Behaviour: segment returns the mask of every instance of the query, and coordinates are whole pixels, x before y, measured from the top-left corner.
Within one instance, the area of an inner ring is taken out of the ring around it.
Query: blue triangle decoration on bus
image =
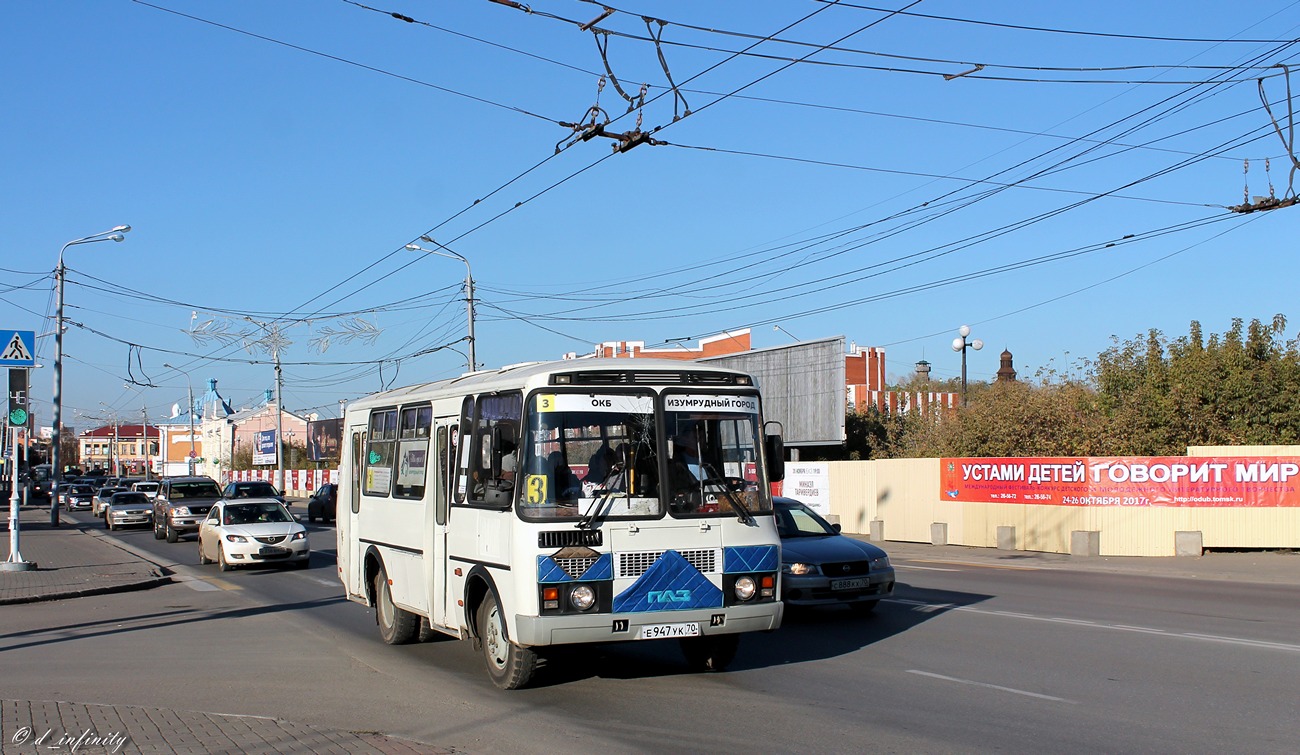
[[[676,551],[667,550],[629,588],[614,598],[613,607],[614,612],[637,612],[683,610],[703,608],[717,608],[723,605],[723,592]]]

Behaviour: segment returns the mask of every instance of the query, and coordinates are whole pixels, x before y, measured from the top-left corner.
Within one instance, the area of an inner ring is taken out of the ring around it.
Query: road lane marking
[[[1005,692],[1056,702],[1071,704],[1078,704],[1074,701],[1053,696],[987,683],[953,677],[917,670],[908,670],[907,673],[923,676],[940,680],[998,690]]]
[[[174,575],[173,579],[197,591],[234,590],[243,589],[235,584],[227,581],[213,578],[203,578],[185,575]]]
[[[912,570],[923,570],[947,572],[956,572],[960,571],[959,569],[919,566],[909,564],[907,565],[896,564],[894,564],[895,569]]]
[[[1296,644],[1190,632],[1182,632],[1130,625],[1105,623],[1087,620],[1033,615],[1026,613],[986,609],[949,603],[935,603],[898,598],[889,598],[884,601],[910,606],[915,612],[934,613],[945,611],[966,612],[985,615],[1090,628],[1155,635],[1168,638],[1195,640],[1263,649],[1280,650],[1288,652],[1300,652],[1300,645]]]
[[[341,583],[337,581],[332,581],[320,578],[312,577],[307,577],[309,580],[328,587],[342,587]]]

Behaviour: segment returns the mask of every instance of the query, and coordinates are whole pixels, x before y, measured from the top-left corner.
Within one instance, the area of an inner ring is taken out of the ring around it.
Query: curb
[[[0,605],[7,605],[24,604],[69,599],[99,595],[130,592],[149,589],[173,582],[172,576],[167,575],[106,586],[46,593],[12,598],[0,598]]]

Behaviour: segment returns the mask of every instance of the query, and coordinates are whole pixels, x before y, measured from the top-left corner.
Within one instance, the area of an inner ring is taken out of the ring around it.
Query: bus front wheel
[[[376,619],[379,626],[382,640],[387,644],[396,645],[408,643],[417,634],[419,621],[416,615],[397,606],[392,601],[390,589],[385,569],[380,568],[374,578],[374,597],[376,609]]]
[[[528,683],[536,667],[537,657],[535,651],[517,646],[509,641],[502,612],[495,595],[489,592],[478,609],[477,628],[489,675],[496,686],[502,689],[516,689]]]

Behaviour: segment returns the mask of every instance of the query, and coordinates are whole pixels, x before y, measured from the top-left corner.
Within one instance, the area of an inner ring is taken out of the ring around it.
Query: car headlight
[[[797,575],[814,575],[820,573],[819,567],[815,564],[799,562],[792,562],[782,564],[782,572]]]
[[[574,587],[570,593],[569,598],[572,605],[579,610],[585,611],[591,608],[595,601],[596,597],[594,589],[590,586],[585,584]]]
[[[888,556],[884,556],[870,560],[869,569],[872,571],[883,570],[890,567],[890,562]]]
[[[733,588],[736,597],[741,601],[747,601],[753,598],[757,588],[755,581],[752,576],[742,576],[736,579]]]
[[[307,533],[305,531],[301,531],[294,534],[291,539],[295,541],[304,539],[307,537]]]
[[[225,537],[226,540],[233,543],[243,543],[247,542],[247,538],[241,535],[231,534],[227,534]]]
[[[188,516],[191,514],[190,509],[186,506],[177,506],[173,508],[173,514],[179,516]]]

